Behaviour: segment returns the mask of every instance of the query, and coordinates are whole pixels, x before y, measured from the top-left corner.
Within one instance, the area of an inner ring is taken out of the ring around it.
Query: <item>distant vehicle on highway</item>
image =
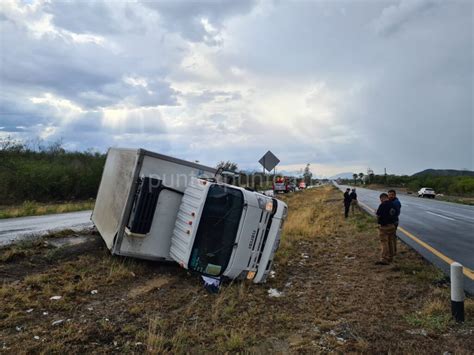
[[[425,197],[432,198],[434,199],[436,195],[435,192],[432,188],[424,187],[418,191],[418,197]]]
[[[281,177],[281,176],[276,178],[274,183],[273,184],[273,189],[274,193],[283,192],[281,193],[294,192],[296,189],[296,185],[290,181],[290,178],[286,177]]]

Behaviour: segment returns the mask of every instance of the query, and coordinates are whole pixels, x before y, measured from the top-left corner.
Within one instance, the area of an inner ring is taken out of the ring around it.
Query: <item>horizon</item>
[[[24,147],[33,151],[47,150],[50,146],[58,146],[66,152],[75,153],[84,153],[88,152],[97,153],[105,155],[110,148],[138,149],[140,147],[109,147],[104,151],[96,150],[92,148],[88,148],[81,150],[64,149],[64,145],[61,139],[56,141],[45,141],[37,138],[29,141],[13,140],[9,137],[0,137],[0,141],[3,139],[9,142],[22,144]],[[352,178],[352,174],[356,173],[357,174],[362,173],[367,176],[367,171],[348,171],[340,172],[328,175],[314,174],[310,168],[314,179],[328,179],[333,180],[345,175],[350,176],[346,178],[342,177],[342,179]],[[304,168],[296,170],[289,170],[284,168],[284,166],[277,165],[277,167],[275,175],[280,175],[298,177],[302,177]],[[401,174],[391,173],[387,171],[387,175],[402,176],[410,176],[428,170],[449,170],[473,172],[473,170],[465,169],[443,168],[439,169],[433,168],[426,168],[407,174]],[[262,167],[258,168],[248,169],[245,168],[241,169],[238,161],[232,161],[238,165],[238,172],[253,174],[251,173],[261,173],[263,169]],[[213,164],[203,164],[213,167],[217,166],[220,162],[226,162],[226,159],[220,159]],[[173,156],[173,157],[202,164],[202,162],[198,160],[187,159],[183,157]],[[374,175],[384,175],[383,172],[378,173],[374,171]],[[273,172],[264,171],[268,175],[273,175]]]

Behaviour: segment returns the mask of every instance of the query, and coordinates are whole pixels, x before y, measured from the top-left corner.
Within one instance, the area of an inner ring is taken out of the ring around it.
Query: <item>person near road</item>
[[[378,265],[387,265],[392,262],[393,256],[392,245],[390,241],[393,237],[395,233],[396,229],[395,225],[396,217],[395,219],[396,212],[395,208],[393,204],[389,199],[387,193],[382,193],[380,196],[380,201],[381,203],[378,208],[376,213],[379,226],[379,235],[381,243],[381,256],[380,260],[375,263]]]
[[[388,191],[388,195],[389,199],[392,203],[396,213],[395,216],[395,234],[394,232],[393,237],[391,240],[391,249],[393,253],[392,257],[393,256],[395,256],[397,252],[397,237],[396,230],[398,229],[399,221],[399,216],[401,212],[401,204],[399,200],[396,195],[396,191],[392,189]]]
[[[356,208],[358,204],[356,189],[354,188],[353,188],[350,194],[352,210],[352,213],[354,216]]]
[[[345,192],[344,193],[344,208],[345,218],[348,218],[349,211],[352,199],[351,200],[350,193],[350,188],[347,188]]]

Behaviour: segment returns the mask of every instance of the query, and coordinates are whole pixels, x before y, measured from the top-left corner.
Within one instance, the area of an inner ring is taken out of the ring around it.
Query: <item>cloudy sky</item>
[[[47,141],[62,139],[68,149],[94,148],[103,152],[110,146],[144,148],[211,165],[220,160],[233,160],[246,169],[259,169],[257,161],[270,148],[281,160],[280,170],[297,171],[309,161],[315,174],[327,176],[346,171],[365,172],[370,167],[380,174],[385,166],[391,173],[412,173],[427,168],[474,169],[473,84],[473,1],[406,0],[388,1],[216,1],[22,1],[1,0],[0,5],[0,136],[8,135],[24,139],[39,137]]]

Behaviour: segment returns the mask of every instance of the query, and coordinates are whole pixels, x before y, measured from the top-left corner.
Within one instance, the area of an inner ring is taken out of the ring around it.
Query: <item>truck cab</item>
[[[181,203],[171,241],[170,256],[183,267],[211,277],[222,277],[232,279],[249,279],[256,283],[264,282],[267,278],[272,266],[274,255],[279,245],[282,227],[287,215],[287,206],[283,202],[246,189],[217,182],[213,182],[202,179],[193,178],[186,189]]]

